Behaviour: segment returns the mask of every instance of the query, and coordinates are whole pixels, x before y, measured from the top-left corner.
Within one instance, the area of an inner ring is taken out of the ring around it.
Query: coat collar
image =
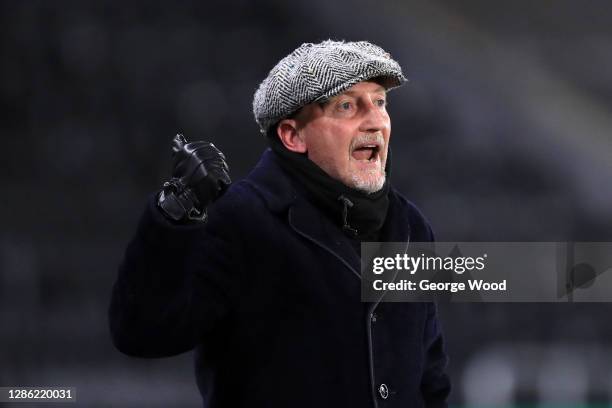
[[[296,190],[291,179],[282,169],[275,155],[270,149],[266,149],[260,160],[245,181],[251,185],[261,196],[269,210],[275,213],[285,214],[292,229],[305,238],[318,245],[333,255],[356,275],[360,276],[360,260],[355,252],[349,239],[341,230],[340,225],[336,225],[327,217],[322,215],[320,211],[300,194]],[[410,236],[409,207],[403,204],[402,199],[392,187],[390,193],[390,203],[386,219],[381,232],[381,239],[388,242],[407,242]]]
[[[245,181],[251,185],[261,196],[269,210],[275,213],[285,212],[288,208],[297,198],[297,193],[290,179],[282,169],[275,155],[270,148],[267,148],[257,164],[247,177]]]

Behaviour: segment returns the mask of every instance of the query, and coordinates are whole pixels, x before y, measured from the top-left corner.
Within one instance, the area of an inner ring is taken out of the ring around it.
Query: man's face
[[[368,81],[358,83],[343,93],[333,97],[323,104],[313,103],[304,107],[296,117],[297,130],[305,145],[308,157],[329,175],[348,186],[371,194],[381,189],[385,181],[385,168],[391,129],[389,116],[386,110],[386,88],[375,82]]]

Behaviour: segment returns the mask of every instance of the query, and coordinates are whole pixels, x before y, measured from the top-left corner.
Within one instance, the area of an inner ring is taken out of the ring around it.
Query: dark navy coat
[[[136,235],[128,246],[114,287],[110,309],[110,324],[114,345],[128,355],[147,357],[171,356],[196,348],[196,376],[206,407],[222,408],[348,408],[445,406],[450,383],[445,373],[446,357],[434,305],[430,303],[361,303],[360,258],[343,232],[296,191],[291,181],[279,166],[273,153],[268,150],[248,178],[235,184],[210,208],[208,224],[202,225],[173,225],[162,216],[151,198],[140,222]],[[388,214],[382,233],[384,241],[431,241],[433,237],[427,222],[414,206],[392,189]]]

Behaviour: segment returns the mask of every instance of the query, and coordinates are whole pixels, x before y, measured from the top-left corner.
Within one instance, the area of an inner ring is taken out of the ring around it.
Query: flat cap
[[[381,78],[383,86],[388,90],[399,86],[406,80],[398,63],[383,49],[366,41],[350,42],[327,40],[317,44],[304,43],[290,54],[282,59],[269,73],[267,77],[259,86],[254,96],[253,105],[253,113],[262,133],[266,134],[272,125],[310,103],[323,101],[346,90],[357,83],[368,79]]]

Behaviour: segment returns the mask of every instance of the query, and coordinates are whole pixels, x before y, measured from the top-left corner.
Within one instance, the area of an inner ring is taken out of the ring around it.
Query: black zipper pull
[[[343,230],[351,233],[355,236],[359,235],[358,234],[358,231],[350,226],[348,223],[348,209],[353,207],[353,202],[349,199],[343,195],[338,196],[338,200],[342,202],[343,206],[342,216],[343,218]]]

